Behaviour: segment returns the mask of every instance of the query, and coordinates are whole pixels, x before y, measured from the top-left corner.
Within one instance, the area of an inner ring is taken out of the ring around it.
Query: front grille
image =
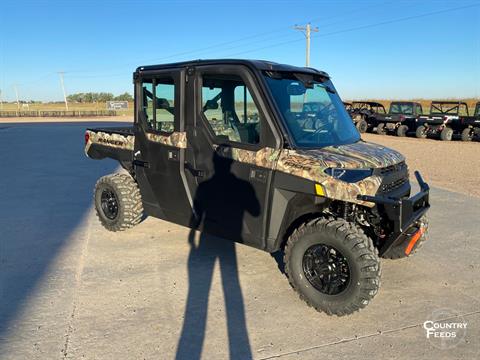
[[[383,182],[379,189],[381,193],[388,193],[399,188],[403,185],[408,181],[408,177],[404,177],[406,178],[401,178],[392,182],[383,184]]]
[[[400,171],[404,170],[406,168],[406,164],[403,160],[402,162],[382,168],[379,169],[381,175],[383,176],[388,175],[393,172]]]
[[[408,169],[406,164],[402,161],[400,163],[386,167],[378,169],[377,174],[382,177],[382,182],[377,192],[381,194],[386,194],[391,192],[401,187],[408,182]]]

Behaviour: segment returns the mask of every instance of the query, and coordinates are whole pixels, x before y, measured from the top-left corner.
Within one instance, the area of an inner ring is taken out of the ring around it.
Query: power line
[[[185,55],[196,54],[220,47],[224,50],[228,50],[244,46],[242,45],[237,45],[225,48],[225,46],[253,39],[264,37],[268,35],[276,34],[290,30],[292,27],[280,27],[273,30],[256,34],[254,34],[237,39],[210,45],[206,47],[181,52],[162,57],[157,57],[129,63],[125,63],[119,67],[115,67],[118,69],[124,68],[132,66],[137,66],[141,63],[146,63],[156,61],[160,61],[180,57]],[[368,6],[364,6],[333,16],[328,17],[329,20],[340,18],[344,20],[335,22],[333,24],[339,23],[345,21],[345,14],[348,18],[353,14],[366,11],[373,7],[378,7],[378,4]],[[123,76],[120,74],[114,74],[112,75],[96,75],[88,76],[88,78]],[[74,73],[91,72],[90,70],[69,70],[68,73]],[[319,20],[325,20],[324,16],[321,18],[314,18],[307,21],[309,23]],[[265,41],[269,39],[264,39],[262,40],[248,43],[252,44]],[[327,21],[321,24],[332,25],[332,23]],[[69,78],[73,78],[71,75]],[[81,78],[79,76],[75,78]]]
[[[359,26],[327,33],[315,35],[312,35],[312,37],[325,37],[358,30],[375,27],[383,25],[405,21],[439,14],[468,8],[480,6],[480,4],[472,4],[470,5],[464,6],[441,10],[426,13],[405,17],[384,21],[376,23]],[[226,55],[226,57],[230,57],[258,51],[271,48],[280,46],[300,41],[302,39],[296,39],[294,40],[286,41],[273,44],[266,46],[248,50],[232,54]]]

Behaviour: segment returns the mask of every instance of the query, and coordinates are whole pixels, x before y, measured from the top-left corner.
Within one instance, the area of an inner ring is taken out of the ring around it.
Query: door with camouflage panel
[[[252,75],[246,68],[222,66],[221,71],[211,66],[195,68],[192,72],[194,81],[187,81],[189,94],[197,101],[187,107],[187,136],[189,142],[186,173],[189,181],[196,217],[196,225],[204,231],[235,241],[249,244],[260,248],[264,246],[265,227],[264,222],[268,207],[266,201],[273,167],[265,166],[262,156],[266,154],[265,149],[271,149],[266,141],[268,128],[258,90],[255,89]]]
[[[186,225],[191,212],[191,206],[186,193],[186,188],[183,184],[181,172],[181,166],[186,146],[186,137],[183,121],[184,116],[182,95],[184,85],[183,80],[183,72],[179,70],[145,73],[136,82],[136,107],[134,163],[136,167],[137,180],[142,191],[142,198],[147,214],[151,214],[170,221]]]

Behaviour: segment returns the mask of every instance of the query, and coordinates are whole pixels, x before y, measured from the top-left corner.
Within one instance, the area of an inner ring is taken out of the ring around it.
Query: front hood
[[[353,144],[326,147],[321,149],[301,150],[297,150],[297,153],[309,158],[313,161],[318,163],[322,168],[344,168],[349,169],[382,168],[394,165],[405,160],[404,156],[398,152],[389,148],[377,144],[359,141]]]

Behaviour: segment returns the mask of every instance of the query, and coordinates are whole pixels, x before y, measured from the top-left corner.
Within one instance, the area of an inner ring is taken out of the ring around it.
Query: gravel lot
[[[426,181],[432,186],[439,187],[473,196],[480,197],[480,189],[479,185],[480,171],[480,142],[470,142],[454,141],[446,142],[433,139],[401,138],[394,136],[382,136],[374,134],[362,134],[362,138],[367,141],[377,143],[398,150],[406,157],[412,177],[414,170],[419,170]]]

